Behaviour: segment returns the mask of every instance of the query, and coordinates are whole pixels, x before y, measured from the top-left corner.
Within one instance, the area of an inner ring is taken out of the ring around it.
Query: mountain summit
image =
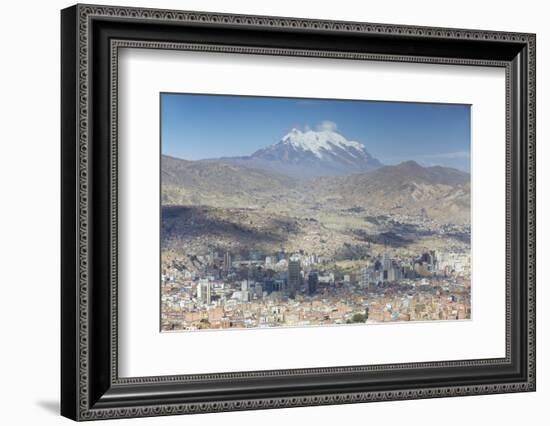
[[[371,160],[370,155],[365,151],[365,146],[358,142],[348,140],[340,134],[334,131],[325,130],[323,131],[304,131],[294,128],[277,143],[258,151],[252,155],[254,156],[272,159],[289,159],[287,154],[293,151],[302,155],[312,155],[321,160],[337,156],[352,159],[360,158],[366,160]]]
[[[375,169],[381,166],[380,162],[368,153],[364,145],[358,142],[349,140],[336,131],[327,129],[317,131],[309,130],[304,131],[294,128],[277,143],[257,151],[248,157],[242,157],[237,160],[242,164],[264,168],[288,175],[298,177],[336,176],[361,173]]]

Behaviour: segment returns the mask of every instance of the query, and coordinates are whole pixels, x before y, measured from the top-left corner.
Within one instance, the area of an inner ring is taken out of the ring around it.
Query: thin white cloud
[[[319,131],[336,131],[337,129],[337,125],[335,122],[328,120],[322,120],[315,128]]]
[[[463,159],[470,158],[470,152],[468,151],[457,151],[455,152],[443,153],[433,154],[429,154],[423,155],[424,158],[441,159]]]

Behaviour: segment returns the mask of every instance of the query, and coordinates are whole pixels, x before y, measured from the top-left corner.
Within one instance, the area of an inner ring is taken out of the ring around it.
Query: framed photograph
[[[69,419],[86,420],[535,391],[535,34],[84,5],[77,5],[61,11],[62,87],[62,342],[61,413]]]

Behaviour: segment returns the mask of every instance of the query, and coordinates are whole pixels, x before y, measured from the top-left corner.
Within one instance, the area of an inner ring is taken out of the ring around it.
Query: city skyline
[[[332,325],[386,323],[402,321],[413,322],[432,320],[467,320],[471,318],[470,297],[470,255],[468,251],[460,252],[429,251],[417,256],[389,256],[379,253],[369,264],[352,273],[337,273],[323,268],[333,260],[313,254],[287,253],[283,250],[273,253],[251,252],[234,260],[230,251],[210,250],[198,258],[205,268],[201,274],[165,269],[161,276],[163,290],[161,326],[162,331],[186,331]]]
[[[413,160],[424,166],[442,165],[470,172],[470,105],[390,102],[382,101],[332,100],[316,99],[161,93],[161,141],[163,154],[188,160],[246,156],[276,143],[294,128],[304,131],[328,128],[342,134],[346,138],[363,144],[368,152],[384,164],[397,164],[404,161]]]

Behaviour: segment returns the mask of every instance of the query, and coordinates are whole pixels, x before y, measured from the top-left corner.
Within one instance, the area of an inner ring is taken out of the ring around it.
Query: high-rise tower
[[[299,289],[301,282],[301,269],[300,258],[295,255],[290,257],[288,264],[288,290],[290,298],[295,298],[297,290]]]

